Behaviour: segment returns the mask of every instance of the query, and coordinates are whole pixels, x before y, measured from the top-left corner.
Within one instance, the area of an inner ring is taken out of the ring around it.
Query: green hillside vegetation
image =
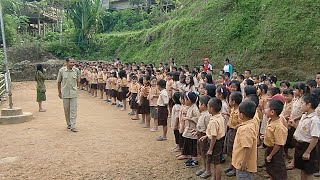
[[[169,58],[174,57],[178,64],[199,65],[203,57],[209,57],[216,69],[222,68],[224,59],[228,57],[234,65],[236,70],[241,72],[245,69],[252,69],[254,74],[267,73],[275,74],[281,79],[287,79],[292,81],[303,80],[313,77],[316,72],[320,70],[320,0],[306,0],[302,1],[283,0],[279,1],[271,0],[208,0],[207,4],[205,0],[180,0],[177,9],[163,15],[152,12],[149,16],[145,13],[133,15],[127,12],[104,12],[102,19],[104,26],[91,36],[90,46],[85,47],[81,44],[75,42],[72,26],[64,23],[63,42],[61,46],[59,42],[59,33],[50,33],[46,35],[43,45],[47,51],[61,58],[74,55],[77,59],[90,60],[108,60],[118,57],[127,62],[138,62],[143,61],[149,63],[167,62]],[[155,16],[159,16],[156,22]],[[66,18],[67,22],[72,20]],[[119,22],[117,17],[121,17]]]

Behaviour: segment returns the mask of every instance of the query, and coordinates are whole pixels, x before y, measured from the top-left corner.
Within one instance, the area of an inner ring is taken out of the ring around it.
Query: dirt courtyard
[[[158,142],[154,139],[162,132],[151,132],[136,121],[130,120],[128,113],[110,105],[100,99],[91,97],[84,91],[79,91],[78,106],[78,114],[77,123],[78,133],[72,133],[66,129],[66,123],[64,117],[62,102],[57,95],[57,90],[55,81],[47,81],[47,100],[44,105],[48,112],[39,113],[36,101],[36,97],[35,82],[14,83],[13,88],[14,106],[21,107],[25,111],[34,113],[34,120],[22,124],[10,125],[0,125],[0,179],[33,179],[42,180],[57,179],[61,180],[68,179],[162,179],[201,179],[194,175],[198,168],[185,168],[182,161],[175,160],[175,153],[170,152],[174,145],[174,139],[172,130],[169,130],[168,140],[164,142]],[[289,179],[292,180],[298,179],[299,171],[289,171]],[[256,176],[256,179],[266,179],[262,176],[266,173],[260,169]],[[4,102],[0,108],[7,107],[8,102]],[[259,158],[262,164],[262,151],[260,150]],[[235,177],[231,178],[223,177],[223,179],[235,179]],[[223,165],[223,170],[227,165],[227,163]]]

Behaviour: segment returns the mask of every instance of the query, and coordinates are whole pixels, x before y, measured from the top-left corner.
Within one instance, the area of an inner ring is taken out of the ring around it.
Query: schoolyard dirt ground
[[[175,153],[170,152],[174,145],[174,139],[172,130],[169,130],[168,140],[164,142],[158,142],[154,139],[162,132],[151,132],[136,121],[132,121],[127,114],[130,111],[124,112],[115,107],[112,107],[99,99],[91,97],[84,91],[79,92],[77,125],[79,132],[73,133],[67,130],[63,110],[62,101],[58,98],[56,84],[54,80],[47,83],[47,101],[43,104],[47,111],[39,114],[36,100],[35,82],[30,82],[14,83],[13,88],[14,106],[21,107],[26,111],[34,113],[34,120],[22,124],[10,125],[0,125],[0,179],[35,179],[39,180],[56,179],[62,180],[67,179],[177,179],[201,179],[194,175],[198,168],[185,168],[182,161],[175,160]],[[289,171],[289,180],[299,179],[299,171]],[[264,170],[260,169],[256,176],[256,179],[266,179]],[[263,159],[262,150],[259,151],[259,163],[262,163]],[[8,103],[4,102],[0,108],[7,107]],[[235,179],[235,177],[231,178],[223,177],[223,179]],[[223,169],[226,168],[227,164],[223,164]]]

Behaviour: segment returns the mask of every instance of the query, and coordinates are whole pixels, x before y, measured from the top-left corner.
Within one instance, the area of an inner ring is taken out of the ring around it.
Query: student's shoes
[[[205,172],[201,174],[200,177],[204,179],[206,179],[211,176],[211,173]]]
[[[226,161],[224,157],[222,157],[221,160],[221,164],[224,164]]]
[[[232,170],[228,172],[225,174],[229,177],[236,176],[236,171],[234,170]]]
[[[67,129],[71,129],[71,125],[69,125],[68,124]]]
[[[146,125],[144,125],[143,128],[150,128],[150,126]]]
[[[202,175],[205,171],[206,170],[201,169],[196,172],[196,176],[198,176]]]
[[[194,160],[191,159],[189,159],[183,163],[185,164],[185,165],[190,163]]]
[[[234,170],[230,167],[229,167],[223,171],[226,173],[227,173],[232,170]]]
[[[191,168],[195,167],[199,165],[198,161],[192,160],[191,162],[185,165],[186,167]]]
[[[150,131],[152,132],[156,132],[158,130],[154,128],[151,128]]]
[[[263,168],[267,165],[265,163],[261,165],[258,165],[258,168]]]
[[[320,170],[318,173],[314,173],[314,177],[320,177]]]
[[[293,159],[290,155],[286,154],[285,153],[285,158],[289,160],[292,160]]]
[[[71,131],[73,132],[77,132],[79,131],[75,128],[72,128]]]
[[[157,139],[157,141],[166,141],[168,139],[162,136],[159,136]]]

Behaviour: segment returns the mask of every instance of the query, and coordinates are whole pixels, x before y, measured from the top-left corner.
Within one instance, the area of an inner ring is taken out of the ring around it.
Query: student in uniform
[[[117,91],[118,87],[117,78],[117,74],[115,71],[111,73],[111,77],[110,82],[111,86],[111,90],[112,104],[110,105],[116,105],[116,100],[118,93]]]
[[[103,96],[106,83],[104,79],[104,73],[101,66],[100,68],[99,66],[98,71],[98,78],[97,76],[98,80],[98,89],[100,93],[100,99],[103,99]]]
[[[281,119],[279,115],[280,115],[283,109],[284,104],[280,100],[276,99],[271,99],[267,104],[265,110],[266,115],[269,120],[266,129],[264,137],[264,144],[267,146],[265,156],[266,170],[269,175],[271,180],[287,180],[287,174],[284,156],[283,157],[284,151],[284,145],[285,145],[288,133],[287,128],[283,124]]]
[[[159,126],[163,126],[163,134],[156,139],[159,141],[163,141],[167,140],[167,127],[168,111],[169,97],[168,93],[166,89],[166,81],[164,80],[159,80],[157,83],[158,89],[160,90],[160,94],[157,101],[158,109],[158,124]]]
[[[111,79],[112,79],[110,71],[107,71],[106,76],[106,85],[105,89],[106,93],[106,99],[108,103],[109,103],[113,102],[111,100]]]
[[[201,177],[202,178],[208,178],[211,174],[211,170],[210,163],[212,162],[208,162],[206,157],[207,157],[206,153],[207,153],[209,146],[208,148],[208,143],[207,139],[203,141],[199,141],[201,137],[206,136],[206,130],[208,126],[211,116],[208,110],[208,103],[212,97],[208,96],[200,96],[199,101],[199,106],[200,116],[196,126],[196,131],[192,134],[197,136],[197,151],[201,158],[202,169],[196,172],[196,175]]]
[[[193,92],[187,92],[186,95],[186,105],[189,107],[187,113],[186,117],[183,118],[182,121],[185,121],[185,128],[183,133],[183,137],[185,138],[184,146],[183,149],[182,154],[186,156],[192,156],[190,157],[192,158],[185,162],[186,167],[194,167],[198,165],[197,156],[197,137],[192,135],[192,132],[197,129],[196,128],[197,123],[200,115],[200,112],[197,105],[198,100],[198,96]]]
[[[302,117],[298,124],[294,121],[290,120],[291,125],[297,128],[294,134],[294,137],[297,141],[295,148],[294,161],[294,165],[296,168],[301,170],[301,180],[308,180],[313,178],[313,173],[319,172],[319,165],[318,158],[319,154],[316,147],[318,140],[320,136],[320,120],[315,111],[319,104],[319,100],[317,96],[313,94],[308,94],[303,97],[303,100],[301,110],[305,113]]]
[[[213,164],[213,166],[211,170],[212,176],[213,176],[215,180],[221,180],[221,167],[220,167],[222,155],[223,155],[223,149],[224,137],[226,132],[225,130],[224,119],[220,112],[222,107],[222,103],[220,99],[216,98],[213,98],[209,101],[208,106],[208,110],[209,112],[212,116],[208,125],[206,132],[206,136],[203,136],[199,141],[203,141],[208,138],[209,145],[208,143],[209,148],[207,152],[207,160]]]
[[[152,132],[154,132],[158,130],[158,121],[157,104],[157,100],[159,96],[160,92],[160,91],[157,86],[157,77],[153,76],[152,78],[151,76],[151,85],[149,94],[148,99],[150,103],[150,115],[154,120],[154,127],[149,130]]]
[[[173,92],[173,84],[174,82],[172,78],[172,73],[170,72],[168,73],[167,74],[166,88],[167,94],[168,92],[169,101],[168,108],[169,116],[171,116],[170,114],[172,110],[173,104],[172,98]]]
[[[178,152],[182,151],[181,150],[179,146],[179,136],[180,138],[179,129],[179,114],[181,109],[180,94],[179,92],[175,92],[172,98],[174,102],[174,105],[172,109],[171,118],[171,126],[173,130],[174,133],[176,146],[174,147],[172,151]]]
[[[232,165],[236,168],[236,172],[237,180],[253,180],[253,173],[257,172],[257,138],[258,134],[257,133],[258,129],[255,120],[253,119],[256,113],[257,106],[254,102],[249,100],[246,100],[239,105],[239,117],[243,122],[237,130],[233,147],[232,160]]]
[[[239,119],[239,106],[242,101],[242,93],[238,91],[232,92],[229,98],[230,110],[230,115],[229,120],[227,126],[228,126],[228,130],[226,135],[226,139],[224,149],[224,153],[228,155],[231,159],[232,157],[232,153],[234,141],[236,133],[236,129],[241,123]],[[236,169],[230,163],[230,167],[225,170],[226,175],[230,177],[236,175]]]
[[[124,70],[120,70],[119,73],[119,91],[120,89],[119,96],[119,101],[123,101],[122,102],[123,109],[122,107],[121,111],[125,111],[127,108],[127,95],[129,91],[127,78],[126,71]]]
[[[138,81],[137,77],[138,76],[134,75],[131,77],[132,83],[130,85],[129,89],[129,93],[126,95],[129,97],[130,101],[130,107],[132,110],[132,115],[135,115],[135,117],[130,119],[135,120],[139,120],[139,116],[137,111],[138,109],[137,97],[139,89],[140,89],[140,86],[137,81]]]
[[[293,86],[294,90],[294,95],[295,97],[293,101],[292,109],[289,120],[290,121],[298,122],[301,118],[303,113],[302,111],[302,107],[303,101],[304,96],[310,93],[310,90],[306,84],[302,83],[298,83]],[[292,128],[293,133],[288,133],[288,138],[292,139],[292,146],[296,147],[295,146],[296,141],[293,138],[293,134],[295,130],[295,127],[292,127],[289,122],[289,128]],[[287,165],[287,170],[291,170],[295,168],[294,166],[295,162],[294,163],[295,159],[294,157],[291,162]],[[292,136],[290,136],[291,134]]]
[[[150,103],[148,99],[147,98],[149,94],[150,88],[150,76],[147,75],[142,78],[144,80],[142,80],[143,85],[141,86],[141,90],[139,94],[140,96],[140,105],[138,111],[139,114],[142,114],[142,123],[144,123],[143,129],[144,128],[150,128]]]
[[[92,77],[92,93],[91,91],[92,95],[92,96],[97,97],[98,80],[98,76],[97,69],[94,68],[93,70]]]

